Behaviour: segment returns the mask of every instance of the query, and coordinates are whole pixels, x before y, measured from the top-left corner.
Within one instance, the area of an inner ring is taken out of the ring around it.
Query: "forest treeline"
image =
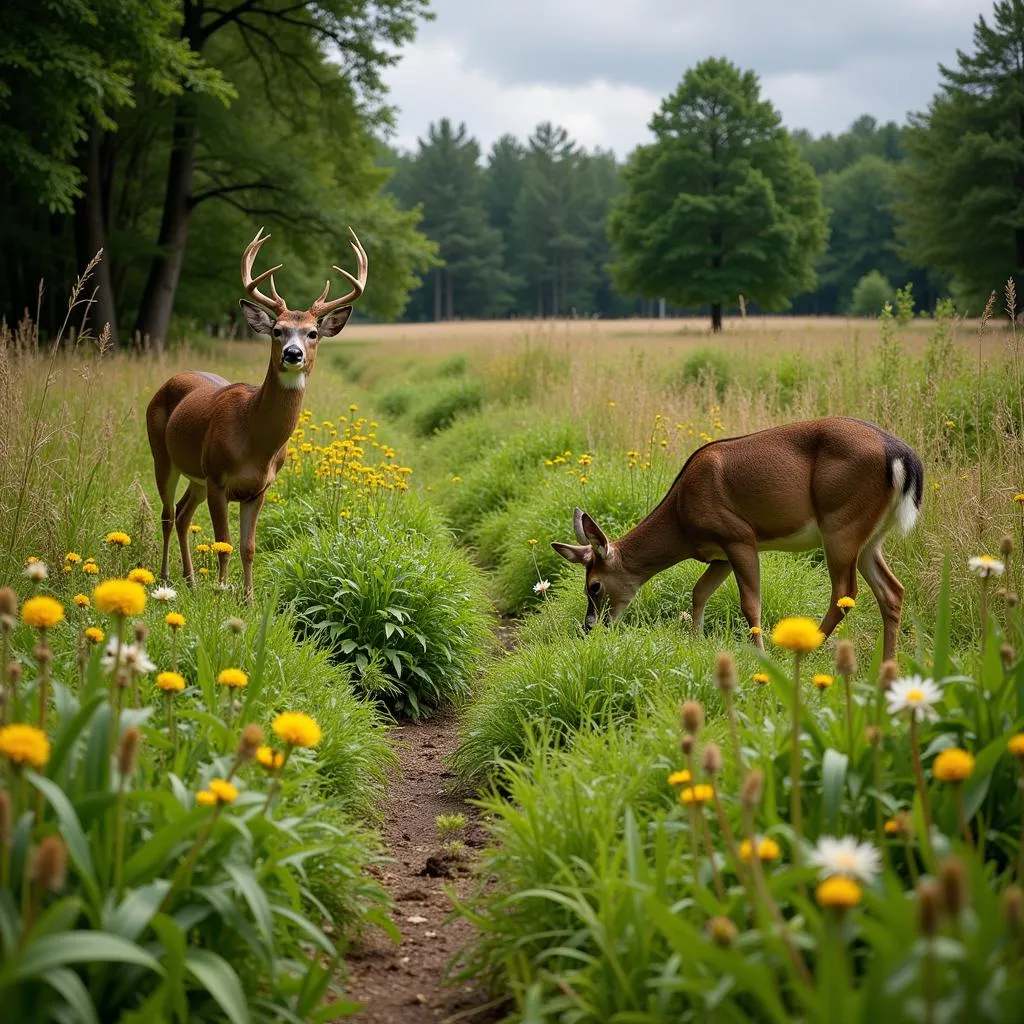
[[[503,135],[484,153],[469,127],[442,117],[408,153],[386,145],[395,120],[381,77],[430,13],[427,0],[53,0],[41,19],[35,0],[9,0],[0,47],[0,314],[13,323],[27,311],[53,329],[75,277],[99,248],[106,255],[93,277],[96,321],[110,323],[115,340],[162,342],[205,325],[237,325],[238,253],[261,224],[273,234],[265,255],[283,266],[276,283],[294,306],[318,295],[330,264],[347,259],[346,226],[354,225],[370,255],[372,283],[359,316],[419,320],[522,316],[618,316],[705,311],[715,327],[734,308],[820,314],[876,312],[895,288],[911,284],[919,308],[951,295],[963,311],[978,312],[990,291],[1024,270],[1024,0],[1001,0],[975,24],[971,49],[957,51],[955,66],[939,66],[940,86],[928,109],[899,124],[862,117],[836,136],[788,130],[754,74],[716,57],[689,68],[650,118],[651,140],[625,156],[581,147],[562,126],[543,121],[527,139]]]

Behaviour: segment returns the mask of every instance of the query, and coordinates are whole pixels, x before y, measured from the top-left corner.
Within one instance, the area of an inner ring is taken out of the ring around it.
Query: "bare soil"
[[[457,743],[457,718],[450,714],[425,722],[396,725],[390,736],[401,760],[401,774],[391,785],[381,834],[394,863],[386,865],[378,876],[394,899],[392,918],[403,935],[399,945],[379,931],[369,936],[349,956],[348,996],[366,1007],[352,1019],[363,1024],[418,1024],[457,1021],[478,1024],[502,1019],[501,1005],[488,994],[465,985],[446,984],[444,975],[453,956],[473,940],[473,926],[463,918],[451,917],[452,903],[444,888],[453,886],[461,898],[477,883],[471,875],[471,860],[484,841],[476,810],[452,792],[454,779],[446,764]],[[454,863],[445,855],[434,822],[440,814],[464,813],[468,824],[461,837],[467,848],[464,861]]]

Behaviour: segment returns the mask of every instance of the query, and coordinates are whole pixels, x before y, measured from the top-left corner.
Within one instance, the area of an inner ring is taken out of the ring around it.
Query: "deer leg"
[[[759,649],[764,650],[763,638],[760,631],[761,607],[759,555],[756,546],[751,544],[735,543],[724,549],[738,585],[741,609],[752,631],[753,641]]]
[[[191,556],[189,536],[189,528],[195,510],[205,497],[206,489],[204,484],[196,481],[190,481],[189,485],[176,507],[174,520],[182,558],[183,571],[186,581],[191,585],[195,585],[195,576]]]
[[[264,500],[264,493],[251,500],[240,505],[240,553],[243,567],[244,585],[244,596],[246,601],[251,601],[253,597],[253,588],[252,569],[255,551],[256,530],[257,522]]]
[[[223,488],[209,483],[208,487],[207,500],[216,542],[230,543],[230,536],[227,494]],[[218,580],[221,585],[226,584],[227,580],[230,554],[218,552]]]
[[[876,598],[883,621],[883,660],[891,660],[895,655],[904,594],[904,588],[885,562],[881,548],[881,538],[861,551],[858,561],[858,567]]]
[[[831,590],[830,605],[821,622],[819,628],[826,638],[831,635],[844,618],[844,611],[838,607],[838,600],[846,595],[855,599],[857,591],[856,566],[858,550],[847,543],[830,538],[825,543],[825,555],[831,581]]]
[[[704,613],[707,602],[715,591],[720,587],[733,569],[727,560],[718,560],[710,563],[694,586],[692,600],[693,629],[697,635],[701,635],[703,631]]]
[[[171,536],[174,530],[176,512],[174,500],[175,494],[181,474],[170,465],[169,469],[165,469],[162,480],[159,471],[157,477],[158,487],[162,504],[161,516],[162,536],[162,556],[160,578],[164,581],[169,580],[169,549]]]

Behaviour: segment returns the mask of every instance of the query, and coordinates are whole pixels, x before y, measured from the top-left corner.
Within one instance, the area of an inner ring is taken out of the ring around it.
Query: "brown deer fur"
[[[762,649],[759,554],[761,550],[803,551],[823,546],[832,585],[831,604],[820,625],[828,636],[843,618],[838,598],[856,595],[858,568],[873,592],[883,616],[885,659],[895,654],[904,591],[881,554],[884,536],[894,525],[909,531],[921,504],[924,471],[917,455],[904,443],[873,424],[850,418],[831,417],[781,426],[707,444],[691,455],[660,504],[630,532],[612,542],[589,516],[577,508],[574,523],[579,544],[552,544],[565,559],[585,565],[588,606],[584,626],[589,629],[602,613],[609,620],[620,616],[644,581],[672,565],[690,558],[709,564],[693,590],[693,625],[700,632],[707,600],[732,571],[737,578],[742,612]]]
[[[228,502],[240,502],[240,547],[246,599],[252,598],[252,568],[257,520],[267,490],[285,461],[287,444],[302,410],[306,383],[314,367],[319,339],[340,334],[366,284],[367,256],[353,233],[351,244],[359,266],[358,278],[335,267],[354,287],[342,298],[326,301],[329,285],[308,311],[290,311],[275,289],[272,269],[252,278],[252,262],[267,238],[260,231],[242,256],[242,281],[254,301],[239,300],[251,329],[271,337],[270,363],[262,385],[232,384],[215,374],[188,371],[173,376],[155,393],[147,409],[147,429],[162,506],[163,548],[161,578],[168,579],[170,536],[176,529],[186,580],[195,583],[189,543],[189,526],[196,507],[206,499],[217,541],[229,542]],[[230,554],[219,552],[219,582],[226,583]],[[175,507],[176,489],[183,475],[189,484]],[[258,284],[270,277],[271,298],[260,293]]]

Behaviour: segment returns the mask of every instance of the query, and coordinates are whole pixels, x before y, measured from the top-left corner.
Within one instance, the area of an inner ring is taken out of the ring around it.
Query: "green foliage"
[[[891,285],[884,275],[878,270],[872,270],[857,281],[852,293],[849,309],[850,314],[857,316],[878,316],[886,305],[892,302],[894,298],[894,293]]]
[[[372,515],[358,516],[299,540],[277,557],[281,604],[293,610],[298,631],[324,645],[338,662],[355,666],[357,684],[396,711],[419,717],[450,701],[463,700],[489,643],[490,629],[482,578],[447,534],[434,530],[425,532],[410,524],[402,508],[394,507]]]
[[[888,1019],[910,1022],[972,1004],[979,1019],[1006,1024],[1020,999],[1019,888],[1013,885],[1020,824],[1018,784],[1021,767],[1006,745],[1024,720],[1024,662],[1016,655],[1003,662],[997,648],[1007,635],[1019,636],[1020,614],[1012,611],[1005,628],[991,617],[983,624],[987,645],[952,658],[948,640],[951,611],[948,563],[935,612],[932,644],[922,644],[907,661],[907,673],[924,673],[928,664],[941,691],[937,717],[911,733],[906,712],[890,713],[876,686],[877,663],[865,658],[844,705],[842,679],[819,693],[809,687],[806,661],[797,721],[793,722],[793,666],[789,658],[762,658],[769,685],[735,690],[737,746],[725,721],[711,714],[689,762],[679,755],[678,694],[663,672],[637,717],[607,715],[600,730],[578,710],[567,719],[534,715],[515,759],[497,759],[497,784],[481,801],[491,841],[479,870],[496,882],[459,904],[481,937],[466,953],[464,976],[485,977],[512,990],[520,1017],[574,1022],[682,1020],[709,1012],[729,1020],[860,1020],[868,1007]],[[845,836],[885,852],[853,890],[857,905],[844,912],[828,907],[825,889],[810,890],[829,873],[808,862],[809,846],[828,836]],[[683,805],[668,776],[685,764],[718,793],[710,805]],[[962,787],[941,779],[935,757],[952,745],[974,752],[974,766]],[[734,843],[767,835],[778,846],[755,878]],[[798,790],[804,813],[801,829],[788,815],[790,754],[800,735]],[[931,916],[921,910],[926,888],[914,889],[921,873],[949,880]],[[724,771],[709,775],[702,765],[711,741],[726,751]],[[882,738],[875,748],[865,739],[864,725],[878,723]],[[750,767],[763,773],[763,786],[740,786]],[[925,835],[922,799],[927,794],[935,828]],[[917,745],[926,768],[919,779],[913,768],[911,748]],[[807,842],[803,867],[794,863],[797,842]],[[528,689],[533,671],[519,673],[519,689]],[[966,908],[958,913],[950,899],[960,891]],[[530,664],[544,682],[552,667]],[[779,935],[778,920],[785,920],[791,940]],[[1001,973],[985,968],[995,961],[1007,966]],[[516,654],[525,669],[530,648]],[[707,654],[698,663],[709,673]]]
[[[427,437],[449,428],[459,415],[477,411],[483,403],[484,395],[483,387],[478,381],[457,378],[447,384],[434,384],[424,390],[421,401],[412,413],[412,426],[418,436]]]
[[[731,354],[721,347],[705,347],[692,351],[686,358],[678,371],[672,371],[667,382],[672,390],[681,390],[689,385],[713,383],[719,398],[723,397],[727,388],[733,379],[735,360]]]
[[[1000,289],[1011,274],[1021,288],[1021,224],[1018,212],[1024,192],[1024,186],[1014,169],[1024,157],[1024,140],[1020,133],[1019,53],[1024,30],[1024,6],[1016,0],[998,0],[990,20],[980,16],[974,27],[973,52],[958,50],[957,67],[940,66],[942,85],[926,112],[912,116],[905,140],[907,159],[900,174],[907,194],[899,206],[906,249],[912,260],[955,277],[975,316],[980,313],[991,290]]]
[[[484,679],[477,697],[466,709],[459,746],[452,758],[453,768],[464,781],[479,781],[508,761],[519,759],[528,750],[534,729],[542,729],[545,742],[556,747],[575,740],[579,733],[633,720],[655,699],[669,693],[677,698],[684,694],[710,695],[711,685],[705,674],[713,648],[707,641],[701,642],[675,624],[642,629],[600,628],[585,636],[577,634],[523,646],[494,664]]]
[[[11,1019],[33,1022],[143,1019],[231,1022],[317,1019],[329,1000],[333,1015],[352,1012],[332,979],[347,940],[372,923],[394,931],[382,911],[386,895],[365,871],[378,857],[373,845],[332,806],[316,802],[316,752],[288,747],[285,763],[272,773],[240,753],[239,726],[271,721],[263,713],[270,663],[266,619],[253,639],[251,673],[233,712],[234,693],[218,686],[208,637],[195,643],[195,666],[180,664],[187,689],[165,694],[130,668],[123,682],[104,667],[99,646],[79,666],[57,654],[47,669],[60,680],[43,687],[37,665],[5,708],[8,723],[40,722],[40,701],[54,705],[45,716],[50,752],[32,767],[2,760],[5,827],[18,823],[0,851],[0,998]],[[81,622],[47,631],[54,639],[83,628]],[[191,653],[194,637],[187,630],[178,645]],[[153,601],[147,614],[151,637],[157,625]],[[143,659],[127,663],[149,676]],[[266,739],[284,755],[280,740]]]
[[[742,72],[727,60],[714,58],[687,71],[678,89],[664,101],[650,124],[657,141],[635,149],[624,173],[625,193],[613,206],[608,229],[618,254],[612,269],[617,286],[625,292],[654,298],[663,296],[687,308],[711,304],[716,328],[721,307],[734,304],[741,295],[767,309],[784,308],[792,295],[813,287],[815,260],[824,247],[827,234],[819,187],[812,170],[780,124],[780,116],[769,102],[761,99],[758,78],[751,72]]]

